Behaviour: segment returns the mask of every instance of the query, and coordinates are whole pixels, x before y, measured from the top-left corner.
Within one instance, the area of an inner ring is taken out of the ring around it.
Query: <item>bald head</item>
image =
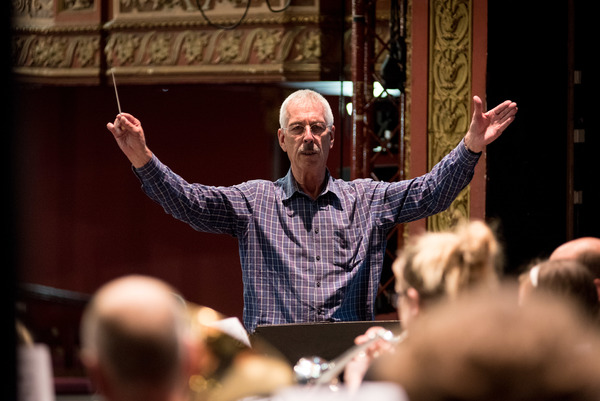
[[[587,266],[596,278],[600,278],[600,238],[590,237],[584,237],[572,240],[565,243],[554,250],[550,257],[551,260],[557,260],[562,259],[575,260]]]
[[[131,388],[148,387],[166,389],[173,385],[180,373],[183,340],[185,333],[185,323],[183,305],[173,289],[162,281],[150,277],[133,275],[117,279],[106,284],[97,291],[85,312],[82,321],[81,333],[82,341],[82,356],[87,368],[100,368],[106,380],[118,388]]]

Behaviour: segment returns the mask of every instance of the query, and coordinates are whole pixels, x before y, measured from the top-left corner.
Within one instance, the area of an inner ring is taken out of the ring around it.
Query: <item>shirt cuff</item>
[[[482,155],[482,152],[475,152],[468,148],[465,142],[465,139],[463,138],[460,143],[459,146],[460,148],[469,154],[473,156],[477,156],[478,157]]]
[[[467,168],[474,168],[477,164],[483,152],[476,153],[471,151],[466,147],[464,143],[464,138],[454,150],[458,157],[456,161]]]
[[[146,179],[148,179],[156,175],[160,170],[160,162],[153,153],[151,158],[143,167],[138,168],[131,166],[133,172],[142,182]]]

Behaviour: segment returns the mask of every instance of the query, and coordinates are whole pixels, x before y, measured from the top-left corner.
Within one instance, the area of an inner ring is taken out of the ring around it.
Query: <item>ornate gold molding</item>
[[[472,48],[472,0],[430,0],[429,79],[428,108],[428,152],[429,168],[431,168],[458,144],[468,129],[470,121]],[[428,219],[427,225],[429,230],[437,231],[451,227],[458,221],[469,217],[470,203],[470,188],[466,187],[446,211]]]
[[[324,12],[319,0],[304,1],[280,13],[271,13],[265,0],[252,0],[248,9],[244,15],[245,1],[231,0],[200,0],[206,20],[198,10],[196,0],[109,0],[108,5],[99,0],[21,0],[14,2],[17,8],[13,22],[13,57],[16,76],[30,80],[52,83],[100,83],[110,74],[109,69],[114,68],[122,82],[150,83],[167,82],[229,82],[303,80],[320,80],[329,72],[333,77],[338,69],[332,66],[339,62],[340,20],[330,11]],[[270,4],[273,9],[281,8],[286,1],[271,0]],[[213,24],[228,26],[242,21],[235,29],[217,29]],[[108,20],[102,20],[105,7],[109,12]]]
[[[105,49],[105,55],[108,67],[113,67],[122,78],[139,79],[140,75],[160,74],[167,75],[173,73],[177,75],[183,74],[191,78],[194,74],[197,80],[208,77],[218,76],[222,79],[243,74],[248,81],[255,77],[275,76],[294,73],[319,74],[321,55],[321,34],[318,26],[287,27],[264,28],[260,27],[241,27],[233,31],[217,30],[163,30],[141,31],[130,30],[110,33]]]
[[[403,166],[406,178],[410,177],[411,145],[410,147],[412,131],[411,129],[412,91],[413,52],[412,28],[413,20],[413,0],[407,0],[406,21],[406,27],[405,31],[406,39],[406,77],[405,94],[404,139],[404,162]],[[408,235],[408,230],[405,230],[405,235]]]

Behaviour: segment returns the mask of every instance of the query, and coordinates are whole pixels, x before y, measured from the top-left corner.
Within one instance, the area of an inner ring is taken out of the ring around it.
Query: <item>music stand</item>
[[[293,367],[300,358],[317,356],[329,361],[337,357],[355,345],[353,340],[359,335],[364,334],[367,329],[373,326],[380,326],[396,333],[400,331],[400,322],[396,320],[378,321],[336,322],[307,323],[258,326],[250,338],[250,343],[271,346],[282,355]]]

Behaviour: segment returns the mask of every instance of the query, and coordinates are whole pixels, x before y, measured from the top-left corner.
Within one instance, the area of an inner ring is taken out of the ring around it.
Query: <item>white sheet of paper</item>
[[[53,373],[49,348],[44,344],[34,344],[33,346],[21,345],[18,349],[18,373],[19,401],[55,401],[54,387],[53,382]]]
[[[214,322],[208,326],[218,329],[228,335],[238,340],[249,347],[251,347],[250,340],[246,331],[241,323],[238,318],[232,317],[221,320]]]

